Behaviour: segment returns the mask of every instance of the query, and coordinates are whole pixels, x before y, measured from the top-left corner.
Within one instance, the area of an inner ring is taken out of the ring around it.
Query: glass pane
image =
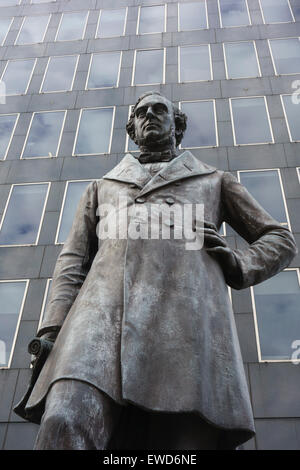
[[[212,78],[211,75],[209,47],[208,45],[203,45],[199,46],[180,47],[180,82],[189,82],[194,81],[209,80]]]
[[[122,36],[124,33],[125,24],[126,8],[114,10],[101,10],[100,15],[100,19],[98,28],[97,37],[105,37]]]
[[[283,95],[282,97],[289,128],[291,140],[296,141],[300,141],[300,104],[296,98],[291,95]],[[293,98],[295,99],[293,103]]]
[[[150,33],[154,33],[163,32],[165,29],[165,8],[164,4],[159,6],[141,7],[140,11],[139,32],[141,34]]]
[[[8,6],[12,6],[19,5],[21,0],[1,0],[1,4],[0,5],[1,7]]]
[[[206,8],[205,1],[194,3],[179,3],[179,30],[182,31],[195,30],[200,29],[204,29],[208,27],[207,22]]]
[[[247,98],[231,99],[236,145],[265,143],[272,142],[272,138],[265,102],[263,97],[257,98]]]
[[[240,172],[240,181],[248,190],[252,195],[267,212],[278,221],[285,224],[287,220],[278,172],[275,170],[269,170],[267,171]]]
[[[0,45],[2,45],[8,32],[11,22],[12,18],[10,17],[3,17],[5,18],[0,18]]]
[[[45,34],[49,19],[49,14],[44,16],[39,16],[25,17],[25,19],[16,42],[16,44],[30,44],[42,42]]]
[[[14,128],[17,119],[17,115],[15,114],[13,115],[0,115],[0,159],[4,159],[5,158],[8,147]]]
[[[62,17],[62,21],[61,22],[56,40],[59,41],[68,41],[81,39],[83,38],[84,30],[86,24],[87,16],[88,12],[77,12],[73,13],[64,13]]]
[[[136,51],[136,60],[135,69],[134,84],[150,84],[163,83],[164,54],[164,50],[146,50]]]
[[[224,48],[226,57],[226,62],[228,78],[233,78],[256,77],[260,76],[255,49],[253,42],[243,42],[239,43],[228,43],[224,44]]]
[[[183,102],[181,105],[181,110],[187,115],[188,119],[187,129],[182,142],[182,147],[184,148],[201,147],[216,146],[217,144],[215,121],[214,101],[201,101],[199,102]]]
[[[261,5],[264,19],[265,23],[274,23],[287,22],[294,21],[287,0],[260,0]]]
[[[35,59],[31,59],[27,60],[17,60],[9,61],[2,77],[2,81],[5,82],[7,95],[15,95],[22,94],[26,93],[35,63]]]
[[[65,112],[63,111],[58,111],[56,112],[42,112],[34,114],[30,129],[23,156],[23,158],[42,157],[49,157],[57,155],[59,140],[62,128]]]
[[[71,228],[77,207],[80,199],[84,191],[90,182],[91,181],[80,181],[76,182],[70,182],[68,185],[67,191],[65,199],[59,232],[57,239],[57,243],[64,243],[68,235]]]
[[[12,350],[13,342],[15,335],[21,308],[26,288],[26,282],[21,281],[19,282],[0,282],[0,367],[7,367],[8,365]]]
[[[277,74],[287,74],[300,73],[300,42],[299,38],[289,38],[287,39],[280,39],[270,40],[270,44]]]
[[[44,300],[43,307],[41,313],[40,321],[39,322],[39,327],[43,320],[43,318],[45,313],[49,298],[49,296],[52,284],[52,279],[49,279],[49,282],[47,283],[45,295],[46,295],[45,302]]]
[[[44,92],[67,91],[72,89],[73,80],[78,57],[79,56],[63,56],[59,57],[51,57],[48,66],[45,78],[43,83],[42,90]]]
[[[296,271],[283,271],[272,278],[254,287],[255,304],[262,359],[267,360],[279,360],[290,359],[293,352],[292,344],[294,340],[299,340],[300,336],[300,292],[298,279]]]
[[[87,87],[88,89],[92,89],[108,87],[113,87],[117,86],[119,72],[121,52],[111,52],[109,53],[102,53],[93,55],[90,70]]]
[[[246,2],[245,0],[219,0],[222,27],[227,27],[248,25],[250,24],[249,19]]]
[[[29,185],[14,185],[10,198],[0,234],[0,245],[12,245],[35,244],[37,237],[42,214],[45,200],[48,188],[48,184],[33,184]]]
[[[139,151],[139,148],[129,136],[127,133],[127,149],[130,153],[131,152]],[[133,107],[133,105],[131,105],[129,109],[130,109],[130,114],[131,114]],[[130,118],[130,115],[129,116]]]
[[[113,112],[113,108],[101,108],[97,109],[87,109],[83,110],[81,117],[77,138],[74,154],[76,155],[109,153],[110,141],[112,126]]]

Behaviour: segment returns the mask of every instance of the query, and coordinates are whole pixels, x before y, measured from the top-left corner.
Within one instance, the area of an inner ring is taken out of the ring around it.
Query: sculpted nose
[[[151,106],[149,106],[146,113],[146,116],[151,118],[152,117],[154,116],[154,112]]]

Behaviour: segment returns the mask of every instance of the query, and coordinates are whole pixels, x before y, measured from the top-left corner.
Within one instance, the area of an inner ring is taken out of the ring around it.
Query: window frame
[[[177,22],[178,32],[198,31],[206,30],[209,29],[209,21],[207,4],[207,0],[204,0],[205,5],[206,21],[206,27],[204,28],[196,29],[182,30],[180,26],[180,5],[184,3],[180,2],[178,2],[177,5],[177,18],[178,18]],[[197,2],[183,2],[186,3],[199,3]]]
[[[280,98],[283,110],[285,120],[289,136],[290,142],[300,142],[300,137],[299,135],[299,139],[295,140],[292,139],[291,130],[290,132],[290,127],[287,115],[286,110],[284,103],[283,96],[293,96],[292,92],[291,94],[287,93],[282,93],[284,94],[280,94]]]
[[[300,183],[300,167],[296,167],[296,170],[298,175],[299,185]]]
[[[47,62],[42,81],[39,91],[39,94],[61,93],[72,91],[77,71],[80,55],[81,54],[66,54],[62,55],[54,56],[49,56]],[[46,77],[51,59],[59,57],[59,58],[64,57],[75,57],[77,56],[76,62],[75,64],[73,77],[71,82],[71,86],[70,89],[66,90],[44,91],[42,90]]]
[[[167,4],[165,3],[158,3],[160,4],[143,5],[139,5],[138,9],[138,13],[136,31],[136,35],[142,35],[157,34],[161,34],[166,32],[167,30]],[[164,6],[164,26],[163,31],[158,31],[147,33],[141,33],[139,32],[140,22],[141,8],[147,8],[154,7],[156,6]]]
[[[262,7],[261,0],[258,0],[262,18],[263,20],[263,24],[286,24],[295,22],[295,17],[293,13],[293,11],[291,7],[290,2],[291,1],[287,0],[286,1],[290,10],[291,16],[292,16],[292,20],[290,21],[284,21],[268,23],[265,20],[264,12]]]
[[[7,366],[0,366],[0,370],[6,370],[11,368],[11,365],[14,354],[16,342],[19,330],[21,319],[23,315],[24,307],[26,300],[28,292],[30,279],[26,278],[28,279],[18,279],[0,280],[0,283],[21,282],[25,282],[25,287],[23,296],[20,309],[19,311],[17,324],[16,326],[12,344],[11,352],[9,358]]]
[[[3,71],[1,75],[0,82],[5,82],[3,79],[4,76],[10,62],[24,61],[28,60],[32,60],[34,61],[31,73],[25,90],[24,93],[10,94],[6,93],[6,96],[23,96],[27,94],[36,66],[37,60],[37,58],[17,58],[15,59],[9,59],[7,60]]]
[[[82,179],[78,180],[68,180],[65,182],[65,186],[64,191],[62,203],[60,209],[59,219],[58,221],[54,244],[60,246],[64,245],[65,242],[58,242],[58,238],[61,226],[64,209],[65,204],[68,191],[69,183],[73,183],[82,182],[86,181],[91,183],[95,180],[93,179]]]
[[[87,107],[81,108],[80,111],[77,125],[72,152],[72,157],[89,156],[108,155],[111,153],[112,139],[113,135],[114,125],[116,110],[116,105],[112,105],[114,106],[109,106]],[[106,108],[113,109],[112,120],[111,125],[111,129],[109,143],[108,151],[103,153],[95,153],[87,154],[89,153],[79,154],[74,154],[75,150],[81,121],[82,115],[84,110],[104,109],[108,109]]]
[[[253,315],[255,332],[258,361],[260,363],[274,363],[278,362],[283,363],[295,363],[296,360],[299,365],[300,361],[300,357],[299,359],[262,359],[261,348],[260,343],[258,323],[257,318],[257,314],[255,300],[254,290],[253,286],[250,286],[251,299],[252,307],[252,313]],[[288,271],[296,271],[297,273],[297,277],[299,285],[299,290],[300,288],[300,269],[298,268],[287,268],[283,270],[283,272]]]
[[[136,153],[140,151],[139,149],[135,150],[130,150],[129,147],[129,143],[131,139],[130,139],[129,135],[126,130],[126,136],[125,149],[125,153]],[[134,106],[135,105],[129,105],[128,116],[127,123],[130,118],[131,113]]]
[[[40,44],[44,43],[45,37],[47,33],[52,16],[52,13],[45,14],[39,15],[25,15],[23,19],[16,38],[14,44],[14,46],[24,46]],[[47,15],[49,16],[48,21],[46,25],[42,40],[38,42],[30,43],[26,43],[18,44],[17,42],[18,40],[24,25],[26,18],[32,17],[36,17],[45,16]]]
[[[89,63],[87,76],[84,90],[88,91],[89,90],[93,90],[114,89],[119,87],[120,77],[123,58],[123,51],[113,50],[111,51],[105,51],[95,52],[91,53],[91,55]],[[115,52],[119,52],[120,54],[119,64],[117,76],[116,85],[112,86],[106,87],[88,88],[88,83],[92,64],[94,55],[101,55],[106,54],[113,53]]]
[[[4,245],[0,244],[0,247],[10,247],[33,246],[37,246],[39,241],[40,234],[44,218],[46,210],[47,203],[51,186],[51,182],[49,181],[45,181],[47,182],[41,182],[19,183],[15,183],[11,184],[11,186],[7,199],[3,213],[0,222],[0,232],[1,232],[5,219],[10,200],[13,190],[14,186],[36,185],[47,184],[48,186],[46,193],[45,199],[41,216],[40,221],[39,227],[37,233],[35,242],[30,244],[20,244]]]
[[[59,151],[63,133],[67,114],[67,110],[49,110],[45,111],[34,111],[32,114],[30,121],[25,138],[23,146],[20,157],[20,160],[27,160],[42,159],[51,158],[49,159],[57,158],[58,156]],[[54,112],[63,112],[64,114],[62,124],[58,141],[55,155],[50,156],[48,156],[23,157],[23,156],[26,146],[28,138],[32,125],[34,117],[35,114],[39,114],[52,113]]]
[[[165,84],[166,72],[166,47],[162,47],[164,48],[149,48],[135,49],[134,52],[134,57],[132,71],[131,86],[148,86],[159,85],[163,85]],[[158,82],[145,84],[138,84],[134,83],[135,78],[136,66],[136,62],[137,52],[142,51],[149,51],[152,50],[156,50],[163,51],[163,73],[162,82]]]
[[[62,39],[64,40],[57,39],[61,26],[64,15],[70,13],[81,13],[85,10],[79,10],[77,11],[66,11],[62,12],[57,29],[54,40],[54,42],[65,42],[80,41],[84,39],[87,27],[87,25],[89,17],[90,10],[86,10],[86,19],[85,20],[85,24],[82,32],[82,36],[81,38],[73,39]]]
[[[220,0],[217,0],[218,5],[219,19],[220,24],[220,28],[234,28],[243,27],[252,26],[252,22],[250,13],[249,9],[248,0],[244,0],[246,5],[247,15],[248,13],[249,24],[245,25],[226,26],[223,26],[221,10],[220,4]]]
[[[287,227],[291,232],[291,227],[288,208],[287,205],[286,197],[284,189],[280,168],[266,168],[262,169],[241,170],[237,170],[237,176],[238,180],[242,185],[240,175],[242,173],[256,172],[271,171],[277,171],[278,175],[280,189],[282,197],[287,222],[280,222],[280,223],[283,227]]]
[[[209,43],[200,44],[194,44],[190,45],[178,46],[178,83],[182,84],[187,83],[194,83],[209,82],[213,81],[213,68],[212,63],[211,44]],[[185,81],[181,81],[181,49],[183,48],[194,47],[198,47],[200,46],[208,46],[209,61],[210,67],[210,79],[202,80]]]
[[[11,17],[11,21],[10,23],[7,31],[5,36],[2,41],[1,43],[0,41],[0,46],[1,48],[4,44],[10,31],[11,27],[15,17],[13,16]]]
[[[300,45],[300,36],[295,36],[293,37],[284,37],[267,39],[269,49],[273,66],[275,76],[283,76],[294,75],[298,75],[300,74],[300,70],[299,72],[289,73],[283,73],[279,74],[277,71],[276,64],[274,58],[272,49],[271,44],[270,42],[274,40],[279,40],[294,39],[298,39]]]
[[[126,32],[127,23],[128,13],[128,6],[124,7],[125,6],[121,6],[118,8],[101,8],[99,12],[96,29],[95,35],[95,39],[107,39],[119,37],[124,37]],[[123,30],[123,34],[121,35],[106,36],[104,37],[98,36],[99,29],[102,11],[107,11],[118,10],[122,10],[120,9],[125,9],[124,25]]]
[[[244,41],[233,41],[223,42],[222,44],[223,52],[223,56],[225,68],[225,73],[227,81],[228,80],[238,80],[252,78],[261,78],[262,76],[260,64],[258,55],[257,51],[256,42],[255,40],[246,40]],[[253,43],[254,47],[255,54],[256,60],[258,67],[259,75],[257,76],[233,77],[229,77],[228,74],[228,70],[226,53],[226,49],[225,45],[228,44],[239,44],[241,43]]]
[[[206,102],[208,101],[213,102],[214,118],[215,125],[216,145],[205,146],[189,147],[182,147],[182,144],[179,145],[178,149],[181,150],[197,149],[202,148],[218,148],[219,146],[219,140],[218,129],[217,120],[216,103],[216,99],[210,98],[206,99],[198,100],[183,100],[179,101],[179,105],[178,106],[181,111],[181,104],[184,103]]]
[[[6,160],[10,147],[12,140],[13,139],[16,128],[17,125],[19,120],[20,114],[21,113],[3,113],[5,114],[0,114],[0,118],[2,116],[7,116],[16,115],[17,117],[11,134],[6,150],[5,154],[3,159],[0,158],[0,162]]]
[[[46,282],[43,298],[42,305],[40,313],[39,321],[37,329],[38,332],[40,328],[40,327],[42,323],[42,318],[45,312],[46,303],[47,295],[48,297],[50,282],[54,279],[52,278],[48,278]]]
[[[233,135],[234,147],[240,147],[258,145],[266,145],[275,144],[275,142],[272,125],[270,116],[267,102],[266,95],[261,95],[259,96],[251,96],[237,97],[233,97],[229,98],[229,104],[231,120],[232,131]],[[272,142],[259,142],[253,143],[237,144],[236,142],[235,127],[233,115],[232,104],[232,100],[241,99],[251,99],[254,98],[264,98],[265,107],[266,109],[268,122],[272,139]]]

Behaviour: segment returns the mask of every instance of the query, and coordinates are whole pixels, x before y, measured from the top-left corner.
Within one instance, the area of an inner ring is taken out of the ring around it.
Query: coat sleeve
[[[230,173],[224,172],[222,182],[222,197],[223,219],[240,235],[250,244],[245,249],[239,250],[233,250],[239,269],[238,273],[225,273],[226,282],[232,287],[236,289],[242,289],[259,283],[273,276],[288,266],[297,252],[297,248],[293,236],[289,230],[274,219],[268,214],[250,194],[244,186],[240,184],[234,176]]]
[[[88,273],[98,247],[97,232],[96,234],[98,220],[97,213],[97,182],[95,181],[88,185],[79,202],[70,232],[56,263],[54,271],[51,289],[48,303],[41,326],[37,334],[39,336],[52,331],[56,332],[60,329],[83,284]]]

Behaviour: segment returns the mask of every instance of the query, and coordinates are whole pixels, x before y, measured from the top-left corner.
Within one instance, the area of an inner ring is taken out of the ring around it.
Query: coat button
[[[171,197],[170,197],[166,199],[166,203],[170,205],[174,204],[175,202],[175,200]]]
[[[135,201],[136,203],[140,203],[141,204],[145,202],[147,200],[143,197],[138,197]]]

